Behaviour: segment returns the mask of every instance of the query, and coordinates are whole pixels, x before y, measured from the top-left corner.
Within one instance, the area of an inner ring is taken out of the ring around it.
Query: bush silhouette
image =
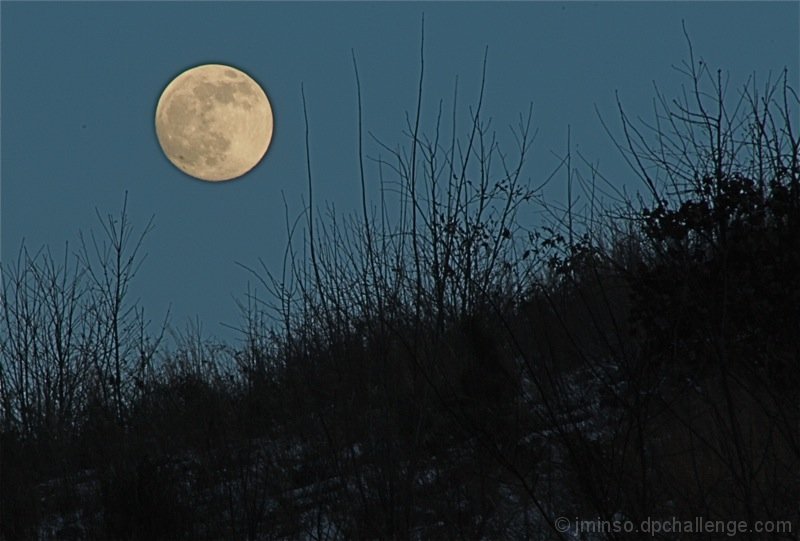
[[[795,520],[800,466],[798,381],[800,266],[798,136],[791,115],[797,100],[785,76],[762,97],[747,85],[734,112],[718,78],[696,63],[691,49],[685,73],[695,94],[672,102],[657,94],[662,124],[651,132],[631,122],[621,106],[622,147],[646,193],[604,208],[593,199],[580,213],[571,197],[573,179],[584,180],[564,157],[570,196],[566,210],[545,202],[524,178],[532,114],[520,116],[511,153],[501,149],[482,110],[485,73],[465,133],[445,136],[440,113],[431,135],[422,131],[422,82],[404,148],[379,144],[375,176],[361,168],[361,210],[356,216],[320,215],[313,203],[313,172],[309,161],[304,235],[290,229],[283,275],[272,274],[267,266],[251,270],[267,297],[249,291],[242,303],[242,343],[236,347],[207,340],[196,325],[166,344],[166,323],[151,336],[142,309],[127,297],[145,234],[135,237],[125,204],[119,217],[100,217],[101,235],[83,237],[76,258],[57,263],[49,251],[21,253],[15,268],[4,268],[0,332],[0,539],[218,539],[573,538],[553,523],[558,516],[603,519]],[[536,209],[553,218],[531,229],[527,219]],[[366,195],[375,183],[376,208]]]

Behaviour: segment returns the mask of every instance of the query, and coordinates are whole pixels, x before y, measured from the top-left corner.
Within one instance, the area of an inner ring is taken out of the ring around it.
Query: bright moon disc
[[[192,176],[207,181],[223,181],[233,179],[245,174],[258,164],[268,149],[273,134],[273,113],[268,99],[262,88],[248,75],[233,67],[217,64],[209,64],[195,67],[183,72],[168,84],[158,102],[155,121],[157,138],[166,156],[179,169]]]

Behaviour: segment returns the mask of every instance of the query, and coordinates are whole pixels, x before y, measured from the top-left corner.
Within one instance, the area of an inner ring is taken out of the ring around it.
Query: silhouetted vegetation
[[[249,292],[242,303],[242,341],[236,346],[205,340],[198,325],[176,334],[171,348],[164,341],[166,322],[153,334],[144,312],[128,295],[148,229],[136,235],[124,205],[118,218],[101,218],[102,235],[83,238],[60,262],[47,250],[31,255],[23,248],[15,265],[3,265],[0,338],[0,539],[579,539],[576,530],[558,531],[556,518],[641,521],[650,518],[789,521],[777,533],[742,532],[737,539],[793,539],[797,535],[800,492],[800,156],[796,95],[784,75],[760,90],[750,81],[732,101],[720,79],[690,53],[685,97],[672,101],[659,94],[654,123],[632,122],[621,106],[618,145],[645,187],[642,196],[603,204],[594,195],[605,181],[593,168],[588,179],[572,168],[569,148],[560,170],[570,186],[566,208],[545,202],[523,173],[530,142],[531,111],[513,127],[514,152],[502,150],[483,112],[483,81],[465,133],[456,133],[456,104],[448,121],[440,106],[431,134],[422,133],[422,73],[418,105],[407,126],[405,147],[380,144],[373,179],[362,154],[360,215],[319,214],[312,202],[315,173],[308,164],[309,208],[290,233],[282,274],[251,268],[266,296]],[[572,201],[572,183],[581,186],[590,204],[578,210]],[[636,538],[642,534],[604,531],[596,539]],[[530,216],[539,209],[549,218],[532,228]]]

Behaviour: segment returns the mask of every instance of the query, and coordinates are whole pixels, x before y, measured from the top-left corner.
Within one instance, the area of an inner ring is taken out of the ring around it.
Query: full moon
[[[158,141],[168,159],[178,168],[189,175],[205,181],[226,181],[242,176],[256,166],[264,156],[271,142],[273,130],[273,115],[270,103],[264,90],[246,73],[227,65],[207,64],[186,70],[169,83],[161,95],[156,109],[155,124]]]

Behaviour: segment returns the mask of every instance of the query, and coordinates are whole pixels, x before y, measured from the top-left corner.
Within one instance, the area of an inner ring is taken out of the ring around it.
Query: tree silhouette
[[[4,267],[0,326],[0,539],[333,539],[460,538],[579,539],[576,520],[694,520],[786,520],[772,532],[737,532],[744,539],[790,539],[798,526],[796,503],[800,497],[800,402],[798,395],[800,253],[798,100],[785,74],[759,91],[751,81],[732,100],[720,77],[695,58],[690,44],[689,59],[681,69],[690,90],[674,101],[657,92],[655,122],[633,122],[620,104],[621,136],[614,139],[643,185],[643,195],[603,208],[593,195],[603,177],[587,160],[588,176],[572,166],[571,147],[554,175],[565,173],[570,199],[564,207],[546,201],[525,177],[533,109],[518,118],[509,152],[484,114],[485,65],[464,133],[456,132],[456,91],[448,121],[440,103],[430,133],[423,131],[424,72],[422,63],[416,104],[399,147],[375,140],[376,156],[366,155],[357,60],[353,54],[359,149],[361,205],[356,215],[322,214],[314,205],[310,126],[306,117],[308,209],[286,229],[289,236],[282,273],[250,268],[262,292],[249,289],[242,302],[241,344],[219,344],[204,337],[199,321],[164,341],[167,322],[151,335],[143,311],[129,296],[150,222],[135,236],[126,201],[118,218],[98,215],[102,234],[82,236],[79,251],[56,261],[49,251],[21,252],[14,267]],[[586,189],[587,208],[574,207],[573,183]],[[624,539],[642,535],[605,529],[595,538]],[[532,228],[527,218],[536,211],[549,218]],[[557,517],[571,517],[572,529],[561,531]]]

